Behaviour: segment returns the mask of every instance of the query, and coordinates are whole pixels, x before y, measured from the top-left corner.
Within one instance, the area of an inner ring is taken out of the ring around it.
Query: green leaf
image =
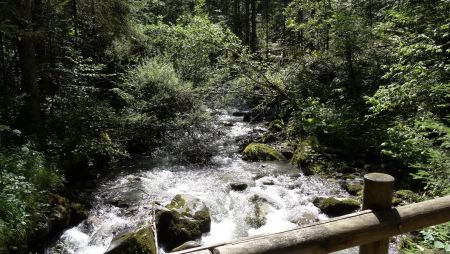
[[[445,248],[445,244],[440,241],[435,241],[434,244],[434,248],[439,249],[443,249]]]

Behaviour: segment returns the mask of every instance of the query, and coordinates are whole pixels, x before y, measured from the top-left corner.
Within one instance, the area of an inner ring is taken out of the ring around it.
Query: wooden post
[[[364,187],[363,206],[363,210],[369,209],[375,212],[377,211],[390,210],[392,207],[393,190],[395,178],[391,176],[386,174],[378,173],[371,173],[364,176]],[[380,241],[360,246],[360,254],[387,254],[389,249],[389,238]]]

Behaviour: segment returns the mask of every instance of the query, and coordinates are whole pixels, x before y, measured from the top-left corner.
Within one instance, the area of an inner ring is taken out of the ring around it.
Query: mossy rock
[[[329,198],[316,198],[313,203],[317,207],[324,213],[327,215],[332,216],[339,216],[351,213],[357,211],[360,207],[361,205],[359,201],[354,199],[348,198],[343,199],[339,198],[331,197],[327,197]]]
[[[282,120],[278,119],[273,121],[268,124],[268,130],[272,132],[281,132],[283,129],[283,124]]]
[[[51,222],[52,228],[52,229],[57,230],[62,230],[69,226],[71,222],[71,206],[70,202],[71,201],[66,198],[56,194],[52,194],[51,197],[51,205],[52,207],[49,216]]]
[[[306,176],[317,175],[323,175],[324,173],[324,167],[322,164],[318,163],[315,163],[302,167],[302,171]]]
[[[314,137],[310,137],[300,142],[295,151],[291,160],[292,164],[302,168],[308,166],[313,160],[313,158],[317,149],[319,145],[318,139]]]
[[[192,196],[183,194],[184,195],[176,195],[171,202],[171,203],[164,207],[159,208],[156,214],[156,224],[159,244],[167,251],[169,251],[176,247],[177,247],[186,242],[196,240],[200,238],[202,234],[210,231],[211,223],[211,219],[209,210],[204,203],[199,200],[199,199]]]
[[[271,211],[271,207],[267,199],[264,198],[257,195],[255,195],[250,198],[251,203],[254,207],[254,214],[253,214],[249,216],[245,219],[248,224],[255,228],[259,228],[266,224],[267,220],[266,215]]]
[[[395,191],[392,203],[393,203],[394,206],[406,205],[407,204],[414,203],[420,201],[420,199],[418,195],[412,191],[410,190],[397,190],[399,191]]]
[[[139,229],[135,232],[130,232],[126,233],[114,238],[105,254],[156,254],[157,252],[155,241],[154,233],[150,227],[144,227]]]
[[[286,160],[286,158],[278,151],[272,147],[265,144],[253,143],[247,146],[243,152],[243,159],[249,161],[277,161]]]
[[[359,183],[354,183],[354,182],[352,183],[347,183],[344,185],[344,189],[350,194],[356,196],[360,196],[363,190],[363,185]]]

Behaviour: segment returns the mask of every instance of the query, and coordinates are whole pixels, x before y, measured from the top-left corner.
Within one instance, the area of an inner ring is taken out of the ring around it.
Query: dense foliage
[[[26,0],[0,0],[0,150],[0,253],[25,252],[27,243],[32,242],[34,225],[49,208],[48,194],[65,189],[69,184],[95,178],[104,173],[116,162],[137,154],[164,156],[193,163],[208,163],[214,149],[215,132],[208,109],[233,105],[250,106],[253,119],[280,120],[286,128],[286,140],[295,147],[303,140],[314,139],[323,146],[345,151],[354,157],[384,165],[384,170],[406,180],[402,184],[427,198],[450,194],[450,67],[450,0],[363,1],[359,0],[286,0],[280,1],[258,0]],[[406,246],[412,251],[422,248],[446,249],[449,245],[448,224],[423,231]]]

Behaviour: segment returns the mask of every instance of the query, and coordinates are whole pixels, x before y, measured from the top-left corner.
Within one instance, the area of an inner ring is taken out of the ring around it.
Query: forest
[[[85,252],[43,252],[41,244],[81,222],[94,204],[80,194],[87,190],[86,182],[100,186],[101,180],[126,171],[124,164],[140,160],[170,160],[171,165],[213,168],[220,149],[216,142],[223,136],[223,127],[217,127],[218,109],[234,109],[234,116],[244,116],[244,123],[262,125],[264,130],[259,136],[252,135],[241,141],[239,150],[244,160],[287,160],[300,173],[313,177],[342,180],[349,175],[360,176],[368,172],[379,171],[396,176],[396,203],[416,202],[450,195],[450,0],[95,0],[0,0],[0,253],[89,253]],[[450,223],[410,233],[397,246],[399,253],[450,253]],[[54,210],[69,202],[72,219],[55,218]]]

